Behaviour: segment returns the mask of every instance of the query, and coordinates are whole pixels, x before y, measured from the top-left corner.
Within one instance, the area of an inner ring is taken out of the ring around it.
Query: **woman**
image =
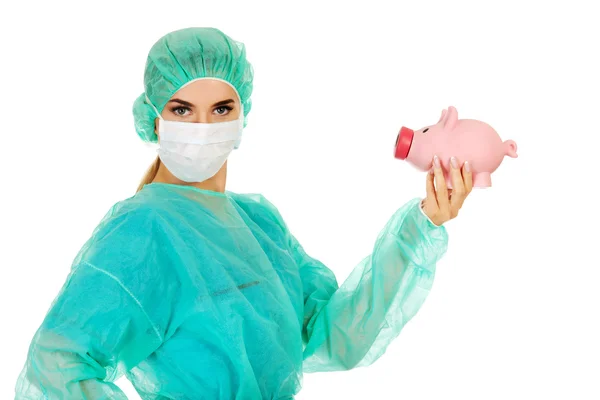
[[[427,198],[409,201],[395,213],[377,239],[371,255],[363,259],[340,288],[330,269],[305,253],[274,206],[260,195],[241,195],[226,191],[227,157],[238,145],[251,107],[252,69],[246,58],[244,46],[215,29],[193,28],[173,32],[160,39],[150,51],[145,72],[145,93],[136,100],[133,111],[137,133],[146,141],[159,143],[159,155],[134,196],[114,205],[76,257],[69,277],[32,341],[27,362],[16,387],[16,399],[123,399],[127,397],[113,382],[125,373],[143,399],[293,399],[300,389],[303,372],[346,370],[374,363],[419,309],[431,287],[437,262],[446,251],[447,235],[443,224],[455,216],[473,186],[468,166],[452,168],[454,193],[449,195],[438,162],[427,178]]]

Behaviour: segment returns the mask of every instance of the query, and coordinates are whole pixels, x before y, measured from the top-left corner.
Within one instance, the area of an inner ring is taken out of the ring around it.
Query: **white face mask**
[[[195,123],[163,120],[162,118],[158,121],[159,145],[158,153],[161,160],[172,174],[182,181],[190,183],[197,182],[202,182],[214,176],[222,167],[233,149],[239,146],[243,129],[244,115],[241,111],[238,120],[215,123]]]

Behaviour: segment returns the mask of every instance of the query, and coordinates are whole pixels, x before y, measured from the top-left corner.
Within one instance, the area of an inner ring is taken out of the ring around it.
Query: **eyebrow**
[[[193,104],[183,100],[179,99],[172,99],[168,102],[173,102],[178,103],[185,106],[192,108],[195,106]]]
[[[228,99],[226,100],[225,100],[218,102],[214,104],[213,103],[213,107],[217,107],[227,105],[234,102],[234,100],[232,99]]]
[[[168,102],[173,102],[178,103],[184,106],[186,106],[190,108],[194,108],[194,105],[191,103],[180,99],[174,98],[176,99],[172,99]],[[234,100],[232,99],[228,99],[226,100],[220,101],[212,105],[212,107],[217,107],[227,105],[234,102]]]

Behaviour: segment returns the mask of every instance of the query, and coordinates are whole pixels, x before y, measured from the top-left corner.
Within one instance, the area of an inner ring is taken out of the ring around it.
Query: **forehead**
[[[186,85],[174,94],[172,98],[184,100],[198,106],[210,106],[215,103],[228,99],[232,99],[239,103],[239,98],[234,88],[226,82],[216,79],[201,79],[192,82]]]

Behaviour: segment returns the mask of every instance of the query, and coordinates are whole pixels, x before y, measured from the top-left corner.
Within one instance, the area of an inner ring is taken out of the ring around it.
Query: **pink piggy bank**
[[[402,126],[396,141],[395,154],[396,159],[406,160],[420,171],[427,171],[431,168],[434,155],[438,156],[442,164],[444,171],[448,188],[452,188],[451,181],[449,175],[450,160],[452,156],[456,157],[459,167],[468,160],[473,176],[473,187],[480,188],[491,187],[491,174],[496,170],[507,155],[513,158],[517,157],[517,144],[512,140],[503,141],[495,130],[487,124],[481,121],[469,119],[458,119],[457,109],[451,106],[447,110],[443,110],[441,117],[437,124],[425,127],[417,131]]]

